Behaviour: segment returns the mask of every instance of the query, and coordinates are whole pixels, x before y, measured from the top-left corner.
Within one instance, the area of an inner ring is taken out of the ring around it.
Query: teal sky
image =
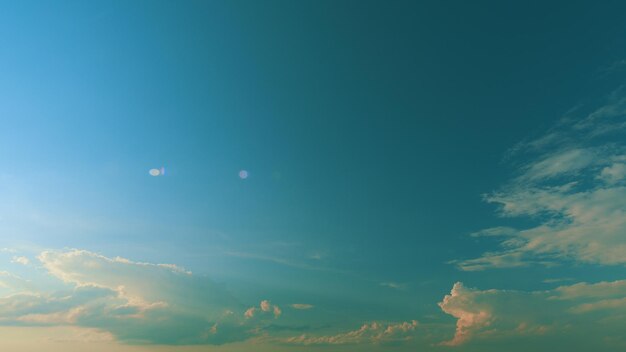
[[[0,348],[15,351],[142,351],[617,351],[626,350],[626,7],[619,1],[502,2],[498,1],[0,1]]]

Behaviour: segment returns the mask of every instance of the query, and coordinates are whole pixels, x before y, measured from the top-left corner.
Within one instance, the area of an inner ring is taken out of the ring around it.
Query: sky
[[[20,352],[41,351],[182,352],[205,351],[468,351],[626,351],[626,7],[621,1],[327,1],[191,1],[136,0],[126,1],[0,1],[0,349]]]

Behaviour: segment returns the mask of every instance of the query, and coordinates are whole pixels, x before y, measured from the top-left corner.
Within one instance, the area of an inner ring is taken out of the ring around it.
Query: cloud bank
[[[0,275],[0,279],[4,286],[12,289],[12,293],[0,298],[0,324],[7,325],[36,326],[65,325],[98,329],[111,333],[118,341],[137,344],[219,344],[246,340],[262,331],[267,322],[280,316],[281,309],[265,300],[248,316],[243,306],[234,299],[229,293],[207,278],[197,277],[177,266],[134,262],[123,258],[109,258],[87,251],[74,250],[63,252],[50,251],[41,253],[38,258],[42,266],[53,277],[64,283],[67,289],[53,292],[38,291],[26,282],[7,273]],[[271,318],[264,314],[270,312]]]

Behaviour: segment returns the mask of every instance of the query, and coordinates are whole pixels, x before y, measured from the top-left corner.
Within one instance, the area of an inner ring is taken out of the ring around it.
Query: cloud
[[[554,283],[570,281],[574,281],[573,280],[572,278],[547,278],[549,279],[545,279],[541,282],[549,284]]]
[[[282,310],[277,306],[271,304],[269,300],[264,300],[260,302],[259,307],[253,307],[249,308],[245,311],[244,316],[246,319],[250,319],[261,316],[267,317],[269,315],[273,315],[274,318],[278,318],[282,314]]]
[[[5,271],[0,271],[0,287],[8,290],[14,293],[17,292],[21,292],[28,291],[32,290],[32,284],[28,281],[20,277]]]
[[[470,234],[471,237],[490,237],[511,236],[517,234],[518,231],[514,228],[501,226],[502,227],[496,227],[484,229]]]
[[[323,271],[336,273],[347,274],[348,272],[343,271],[327,267],[310,265],[306,263],[302,263],[282,258],[258,254],[241,252],[228,251],[224,253],[230,256],[247,259],[263,261],[269,262],[299,269],[314,271]],[[322,259],[321,255],[319,258],[311,257],[311,259]]]
[[[39,254],[38,259],[51,276],[64,283],[65,289],[51,292],[34,290],[27,282],[7,273],[0,275],[0,281],[13,292],[0,298],[0,325],[47,326],[67,325],[95,329],[110,334],[120,341],[128,343],[157,344],[219,344],[245,340],[263,331],[266,324],[265,319],[244,319],[244,308],[230,294],[207,278],[195,276],[182,268],[172,265],[141,263],[122,258],[110,258],[87,251],[73,250],[63,252],[49,251]],[[264,300],[258,308],[258,315],[269,314],[275,319],[282,314],[280,308]]]
[[[419,324],[414,320],[409,322],[393,323],[387,323],[373,322],[362,325],[360,329],[333,335],[321,336],[310,336],[305,334],[298,336],[285,339],[284,342],[291,344],[310,345],[332,345],[355,344],[377,344],[399,342],[403,342],[413,339],[414,334]]]
[[[404,288],[404,284],[397,283],[393,282],[384,282],[380,283],[380,286],[386,287],[394,289],[400,289]]]
[[[22,256],[14,256],[11,261],[13,263],[21,264],[24,265],[28,265],[30,264],[30,260],[26,257]]]
[[[626,280],[609,282],[590,283],[579,283],[544,291],[484,290],[469,288],[458,282],[439,304],[442,310],[457,319],[455,334],[452,339],[443,342],[442,345],[457,346],[473,342],[484,343],[490,341],[532,337],[554,341],[565,341],[583,336],[597,346],[605,345],[607,341],[619,338],[623,332],[620,327],[626,325]],[[607,316],[606,311],[612,312]]]
[[[526,266],[532,264],[553,265],[566,261],[595,264],[616,265],[626,264],[626,158],[626,92],[618,89],[609,99],[608,103],[580,119],[565,117],[544,136],[518,144],[510,154],[522,160],[517,169],[518,174],[500,189],[484,196],[485,202],[498,204],[501,217],[525,217],[535,225],[525,228],[497,227],[474,232],[473,237],[499,237],[500,249],[485,253],[479,258],[454,261],[462,270],[473,271],[496,267],[507,268]]]
[[[459,281],[452,288],[450,295],[445,296],[443,301],[438,304],[444,312],[457,318],[456,331],[453,339],[442,344],[454,346],[465,342],[477,331],[492,324],[493,316],[490,306],[476,302],[477,293],[471,290],[467,290]]]
[[[295,304],[291,304],[290,307],[299,310],[306,310],[314,308],[314,306],[310,304],[307,304],[297,303]]]

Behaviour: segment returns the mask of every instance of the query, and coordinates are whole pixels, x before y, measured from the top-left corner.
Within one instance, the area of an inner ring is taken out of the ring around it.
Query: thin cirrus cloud
[[[264,300],[255,310],[254,319],[245,317],[245,308],[228,293],[207,278],[197,277],[177,266],[134,262],[123,258],[109,258],[88,251],[72,250],[63,252],[47,251],[37,257],[50,276],[64,283],[65,289],[54,291],[41,291],[34,288],[26,281],[8,273],[3,273],[0,278],[4,286],[14,291],[0,298],[0,325],[38,326],[74,326],[82,328],[93,328],[109,333],[119,341],[128,343],[186,345],[201,344],[220,344],[245,340],[262,332],[268,322],[281,315],[280,308]]]
[[[455,335],[450,339],[440,344],[450,346],[457,346],[469,344],[481,344],[486,345],[505,342],[512,346],[511,342],[518,338],[524,338],[528,342],[535,342],[540,346],[550,343],[552,345],[564,346],[568,344],[577,345],[602,346],[610,350],[620,347],[626,347],[626,341],[623,337],[623,327],[626,323],[626,280],[590,284],[584,282],[543,291],[485,290],[469,288],[458,282],[439,304],[442,310],[457,319]],[[528,343],[523,348],[529,348]]]
[[[479,258],[455,261],[459,268],[466,271],[474,271],[497,267],[501,268],[526,266],[533,263],[552,265],[565,261],[594,264],[615,265],[626,263],[626,239],[623,235],[626,231],[626,146],[624,142],[626,134],[626,92],[618,89],[608,100],[607,104],[580,119],[564,118],[544,136],[518,145],[511,152],[512,157],[527,156],[527,160],[520,165],[518,175],[502,188],[484,196],[487,202],[499,205],[501,217],[527,217],[536,225],[521,229],[501,227],[484,230],[471,234],[476,237],[485,236],[500,237],[500,250],[485,253]]]
[[[310,304],[299,303],[295,303],[290,305],[291,308],[299,310],[308,310],[314,308],[314,306]]]

